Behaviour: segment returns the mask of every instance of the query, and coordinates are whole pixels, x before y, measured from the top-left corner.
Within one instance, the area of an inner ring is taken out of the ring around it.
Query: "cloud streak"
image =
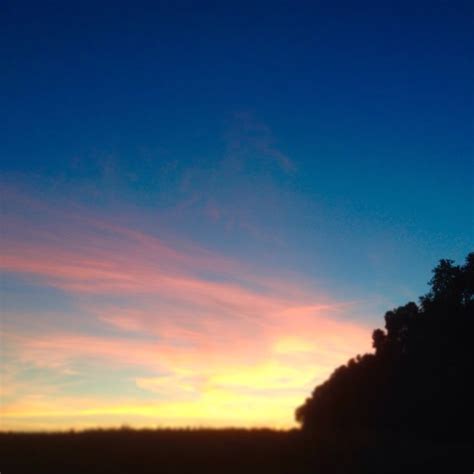
[[[6,326],[2,335],[14,387],[3,404],[2,422],[10,426],[36,426],[34,420],[47,418],[55,426],[66,426],[72,413],[86,422],[112,423],[115,414],[139,424],[148,416],[159,424],[174,425],[204,424],[217,427],[224,424],[291,426],[293,410],[317,381],[321,381],[339,364],[355,353],[369,350],[368,328],[343,319],[343,315],[356,303],[338,301],[317,291],[300,277],[283,273],[278,277],[263,269],[200,248],[188,242],[169,243],[152,234],[80,212],[70,214],[45,207],[37,224],[19,213],[7,216],[0,265],[7,275],[17,275],[33,284],[53,287],[71,296],[85,325],[75,331],[60,329],[52,323],[47,333],[27,333]],[[43,374],[53,372],[62,380],[82,384],[92,371],[113,371],[115,383],[126,393],[135,389],[133,398],[110,396],[97,380],[84,391],[104,392],[101,399],[87,398],[87,407],[77,408],[79,397],[45,379]],[[36,371],[42,386],[49,388],[37,399],[20,380],[24,369]],[[156,403],[150,405],[149,397],[157,397]],[[86,322],[96,326],[94,332]]]

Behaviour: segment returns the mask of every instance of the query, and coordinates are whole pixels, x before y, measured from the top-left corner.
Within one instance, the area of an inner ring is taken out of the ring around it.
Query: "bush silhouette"
[[[306,402],[296,410],[296,418],[302,425],[303,430],[321,434],[334,432],[340,435],[363,432],[401,436],[409,435],[427,439],[450,440],[472,440],[471,406],[474,396],[471,382],[473,371],[474,267],[474,253],[469,253],[464,265],[456,265],[450,260],[442,260],[434,270],[429,292],[420,299],[419,305],[412,302],[385,313],[385,330],[376,329],[372,335],[375,353],[356,357],[343,366],[337,368],[328,380],[316,388]]]

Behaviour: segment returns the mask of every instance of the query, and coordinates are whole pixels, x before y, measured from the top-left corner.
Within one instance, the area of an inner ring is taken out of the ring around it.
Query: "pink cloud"
[[[62,290],[74,296],[79,308],[101,328],[100,334],[52,328],[48,336],[37,334],[28,336],[10,329],[2,336],[13,364],[80,377],[81,364],[86,361],[120,374],[122,369],[147,371],[151,375],[126,381],[145,391],[166,393],[174,398],[164,404],[160,413],[168,407],[176,423],[183,422],[180,413],[193,417],[193,407],[185,399],[192,393],[199,399],[196,419],[205,420],[213,403],[229,404],[247,413],[249,423],[271,419],[273,424],[291,424],[292,412],[282,414],[277,402],[286,408],[303,400],[316,381],[321,381],[338,365],[357,353],[370,350],[370,333],[367,327],[344,320],[343,313],[357,303],[338,301],[317,291],[300,276],[282,273],[276,277],[271,272],[178,240],[172,244],[148,233],[82,213],[70,214],[41,207],[44,218],[36,221],[15,216],[7,216],[0,263],[2,269]],[[10,411],[18,416],[23,398],[31,413],[40,410],[40,405],[31,404],[27,388],[19,384],[16,407]],[[44,404],[51,413],[56,413],[52,394],[45,393]],[[273,414],[261,412],[268,397],[276,400]],[[69,413],[76,404],[65,401],[62,413]],[[265,392],[262,398],[250,398],[256,388]],[[128,406],[141,413],[141,408],[127,402],[119,411]],[[108,409],[101,407],[97,413],[105,413]],[[253,412],[246,411],[253,403],[255,407]],[[211,417],[214,423],[223,422]]]

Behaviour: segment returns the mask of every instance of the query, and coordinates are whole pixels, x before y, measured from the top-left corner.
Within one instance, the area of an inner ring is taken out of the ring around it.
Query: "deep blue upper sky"
[[[424,291],[430,268],[442,257],[462,259],[473,244],[473,7],[471,2],[384,2],[44,2],[5,2],[1,16],[1,107],[5,119],[0,130],[0,153],[5,180],[8,185],[49,201],[67,200],[99,212],[118,213],[126,207],[161,216],[160,224],[144,223],[150,232],[164,232],[163,227],[207,247],[242,259],[260,259],[267,265],[301,272],[323,280],[333,291],[353,295],[381,293],[397,304]]]

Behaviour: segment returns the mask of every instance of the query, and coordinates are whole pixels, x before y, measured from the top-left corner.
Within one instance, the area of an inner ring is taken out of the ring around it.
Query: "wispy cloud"
[[[262,121],[257,119],[253,113],[249,112],[240,112],[235,114],[232,126],[228,132],[228,158],[235,162],[241,162],[238,166],[243,166],[245,161],[258,161],[269,164],[275,164],[282,170],[287,173],[293,173],[296,169],[296,165],[294,161],[277,146],[277,141],[270,127]]]
[[[176,219],[201,217],[215,229],[224,229],[229,236],[238,233],[251,238],[255,241],[264,242],[280,246],[284,244],[280,231],[270,225],[272,212],[277,207],[281,213],[288,203],[283,191],[282,183],[290,183],[295,177],[297,170],[296,162],[281,148],[275,135],[267,124],[250,112],[234,113],[228,120],[220,144],[214,155],[198,158],[180,171],[178,200],[166,210],[169,216]]]
[[[268,270],[211,252],[184,241],[171,243],[149,233],[118,224],[111,219],[100,219],[85,212],[69,213],[43,206],[43,217],[39,223],[17,214],[6,216],[0,265],[3,270],[39,285],[52,286],[72,296],[84,321],[91,318],[99,331],[92,332],[87,324],[73,331],[51,325],[49,333],[33,334],[6,327],[2,336],[11,368],[27,367],[40,373],[45,370],[79,381],[91,367],[116,373],[116,383],[139,391],[135,398],[118,401],[109,397],[108,405],[93,399],[88,408],[78,409],[74,398],[64,393],[43,393],[40,403],[22,383],[4,406],[2,417],[12,423],[21,419],[49,416],[61,418],[65,424],[70,413],[98,420],[115,413],[133,417],[151,414],[167,424],[203,424],[218,425],[223,423],[291,425],[292,410],[304,397],[316,381],[320,381],[351,355],[369,349],[369,333],[366,327],[345,320],[342,315],[357,303],[339,301],[318,291],[300,276],[285,274],[275,276]],[[159,402],[151,408],[145,400],[159,393]],[[227,413],[231,409],[241,413],[238,421]],[[269,397],[277,401],[271,406],[264,404]]]

